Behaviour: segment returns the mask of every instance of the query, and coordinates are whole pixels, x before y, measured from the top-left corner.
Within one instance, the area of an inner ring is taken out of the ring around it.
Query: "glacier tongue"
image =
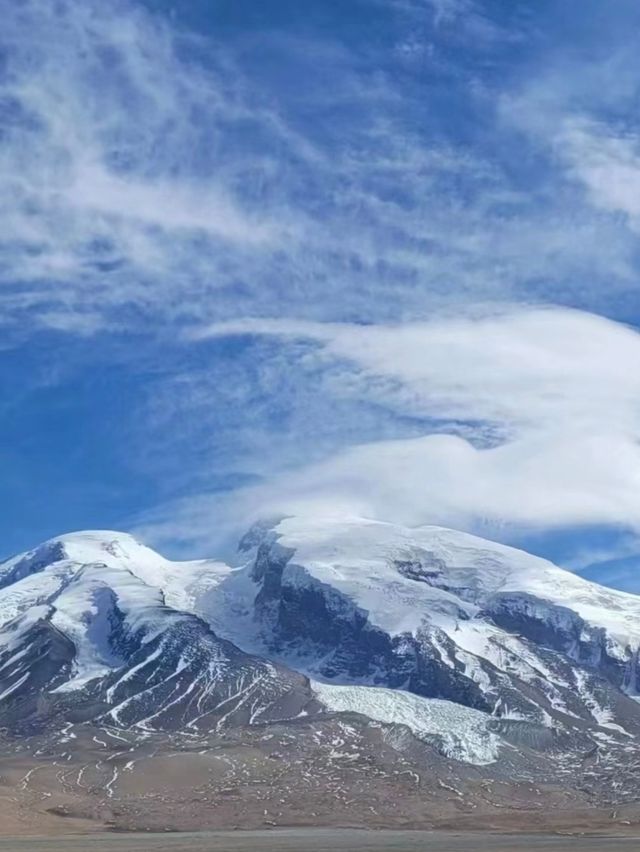
[[[381,723],[405,725],[419,738],[435,744],[441,752],[450,758],[472,764],[482,765],[491,763],[498,759],[500,748],[504,743],[488,727],[491,716],[446,700],[421,698],[405,691],[379,687],[345,686],[312,682],[313,690],[326,707],[337,712],[357,713]]]

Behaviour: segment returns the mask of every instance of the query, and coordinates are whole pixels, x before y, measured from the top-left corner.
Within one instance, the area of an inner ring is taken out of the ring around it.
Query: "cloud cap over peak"
[[[242,489],[232,498],[230,514],[259,515],[266,510],[299,513],[342,510],[367,517],[416,524],[433,523],[491,533],[502,538],[534,530],[603,524],[640,531],[640,334],[634,329],[592,314],[557,308],[504,308],[490,313],[486,307],[457,316],[434,317],[428,321],[382,326],[267,320],[249,320],[212,326],[197,333],[201,345],[230,336],[276,338],[274,357],[286,356],[326,375],[322,387],[338,400],[369,401],[416,422],[414,436],[357,443],[300,468],[279,473],[267,483]],[[210,507],[219,516],[225,507],[215,498]]]

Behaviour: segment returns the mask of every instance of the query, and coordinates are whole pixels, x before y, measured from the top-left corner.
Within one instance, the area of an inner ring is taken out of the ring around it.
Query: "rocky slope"
[[[172,826],[227,825],[242,817],[253,824],[321,821],[371,825],[372,807],[381,822],[431,825],[464,813],[492,820],[515,809],[601,807],[604,813],[626,814],[640,795],[638,777],[640,710],[636,697],[640,620],[640,598],[599,587],[528,554],[458,532],[432,527],[413,529],[359,519],[287,519],[254,527],[242,540],[237,568],[212,561],[172,563],[122,533],[79,533],[56,539],[0,565],[0,714],[2,770],[30,807],[54,798],[71,813],[128,827],[164,819]],[[529,804],[511,794],[520,787],[529,789]],[[226,803],[215,818],[202,807]],[[198,806],[188,796],[197,788],[203,791]],[[153,810],[156,793],[167,807]]]

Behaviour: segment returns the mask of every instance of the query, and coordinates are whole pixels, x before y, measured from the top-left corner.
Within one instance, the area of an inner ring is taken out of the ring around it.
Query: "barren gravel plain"
[[[0,852],[251,852],[300,852],[382,852],[386,850],[397,852],[499,852],[611,852],[640,849],[640,836],[630,837],[570,835],[498,835],[490,833],[468,833],[412,831],[310,830],[183,833],[169,834],[131,833],[100,834],[79,836],[60,836],[56,838],[0,838]]]

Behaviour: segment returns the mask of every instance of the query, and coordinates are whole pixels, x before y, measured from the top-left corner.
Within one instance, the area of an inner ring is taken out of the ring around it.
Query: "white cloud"
[[[640,335],[632,329],[595,315],[555,308],[529,309],[506,307],[499,313],[479,310],[419,323],[396,325],[355,325],[269,320],[247,320],[214,325],[195,333],[195,337],[247,333],[317,340],[330,357],[349,360],[358,370],[350,375],[351,389],[375,396],[416,415],[490,422],[504,425],[509,432],[579,423],[582,427],[599,428],[604,422],[623,431],[640,427]]]
[[[123,219],[130,226],[132,220],[146,226],[156,226],[167,231],[178,229],[201,231],[212,236],[243,243],[266,243],[280,241],[285,234],[277,235],[274,224],[254,220],[240,212],[231,199],[214,186],[201,187],[194,181],[173,182],[161,178],[146,182],[110,174],[101,163],[78,163],[71,183],[62,193],[70,207],[77,209],[81,215],[99,214]]]
[[[583,118],[573,118],[566,121],[562,130],[558,135],[557,143],[572,175],[584,185],[593,204],[606,211],[625,214],[634,231],[640,231],[640,137],[632,132],[625,134],[616,134],[615,130],[603,123]]]
[[[420,439],[369,444],[348,451],[322,465],[305,470],[282,483],[284,494],[278,501],[283,511],[314,509],[331,510],[335,499],[363,516],[400,521],[412,524],[437,523],[459,528],[490,529],[500,536],[500,527],[531,528],[551,528],[577,524],[625,524],[640,528],[637,494],[640,487],[640,450],[633,440],[621,440],[619,435],[576,436],[565,431],[533,434],[492,449],[476,449],[464,439],[448,435],[426,436]],[[266,491],[267,504],[276,502]]]
[[[314,340],[319,346],[318,359],[339,360],[345,365],[333,392],[373,398],[401,413],[427,418],[472,423],[473,443],[449,423],[448,434],[428,434],[416,439],[375,442],[349,448],[322,462],[279,477],[272,485],[247,490],[234,498],[234,513],[242,504],[243,512],[346,510],[369,516],[414,524],[436,523],[500,534],[500,528],[550,528],[584,524],[626,525],[640,530],[640,333],[597,316],[559,309],[510,309],[498,314],[479,313],[400,326],[325,325],[314,323],[248,321],[209,328],[200,335],[264,334],[287,338]],[[482,440],[489,431],[491,442]]]
[[[557,178],[562,186],[568,179],[583,190],[583,197],[597,212],[614,214],[613,220],[637,233],[640,227],[640,126],[635,115],[640,83],[635,35],[638,11],[637,5],[623,2],[604,19],[596,43],[585,45],[578,40],[573,51],[552,51],[536,74],[529,74],[521,87],[502,93],[499,99],[499,112],[505,127],[517,127],[529,142],[546,149],[559,167]],[[586,8],[585,21],[590,22],[592,9]],[[605,227],[606,218],[601,217],[601,228]],[[637,294],[637,280],[632,287]]]

